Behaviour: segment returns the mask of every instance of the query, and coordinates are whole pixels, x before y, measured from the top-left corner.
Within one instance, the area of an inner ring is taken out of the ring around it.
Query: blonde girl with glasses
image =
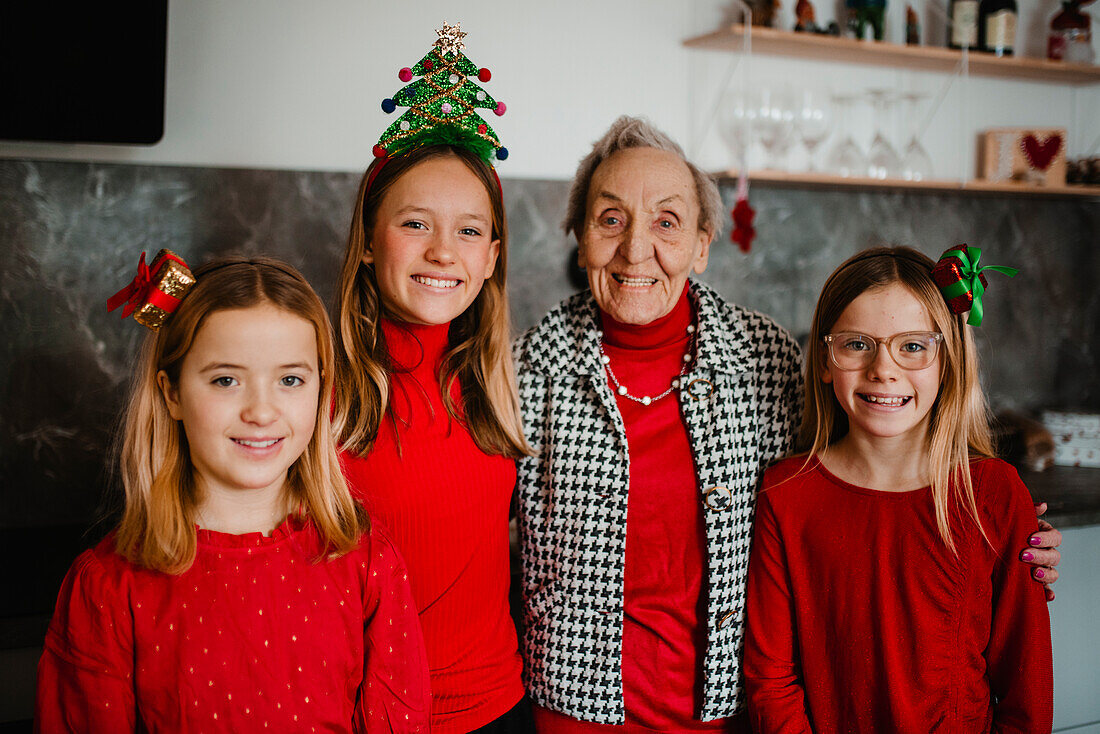
[[[807,354],[807,399],[799,441],[807,453],[783,461],[766,472],[758,503],[748,581],[747,626],[744,663],[750,717],[756,732],[805,732],[1050,731],[1052,724],[1052,664],[1049,620],[1043,591],[1017,559],[1018,549],[1038,529],[1030,495],[1012,467],[994,457],[972,329],[950,311],[931,275],[934,261],[910,248],[876,248],[851,257],[827,280],[815,311]]]

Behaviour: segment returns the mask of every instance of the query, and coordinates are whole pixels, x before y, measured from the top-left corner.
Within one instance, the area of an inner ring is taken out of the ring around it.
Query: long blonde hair
[[[963,316],[952,315],[931,276],[932,259],[909,247],[867,249],[846,261],[828,278],[817,303],[810,334],[806,364],[807,399],[797,445],[812,458],[848,433],[848,420],[831,387],[821,380],[829,356],[823,340],[849,304],[864,292],[898,284],[906,288],[924,307],[942,335],[940,392],[931,410],[929,437],[931,486],[938,530],[947,547],[957,553],[951,526],[955,508],[959,508],[981,528],[968,462],[994,456],[987,405],[979,380],[978,357],[970,327],[965,324]]]
[[[492,212],[492,239],[500,240],[497,266],[470,307],[450,323],[449,348],[441,364],[439,377],[445,409],[452,418],[464,422],[477,446],[486,453],[514,458],[531,453],[523,434],[510,347],[510,318],[506,290],[507,252],[507,227],[501,191],[493,170],[476,155],[459,146],[437,145],[420,148],[394,159],[374,162],[364,175],[358,193],[337,294],[337,362],[340,375],[335,391],[334,423],[342,448],[360,456],[368,453],[389,410],[391,363],[379,321],[382,314],[382,300],[373,264],[364,263],[379,206],[390,188],[404,173],[422,162],[448,156],[457,157],[476,175],[489,194]],[[456,378],[461,386],[462,415],[451,399],[451,388]]]
[[[195,525],[197,506],[201,501],[182,423],[172,419],[157,383],[157,374],[163,369],[173,387],[178,385],[182,363],[206,319],[214,312],[270,304],[310,322],[315,328],[321,380],[314,432],[304,452],[290,468],[287,483],[295,515],[311,519],[322,539],[325,555],[345,553],[353,548],[368,522],[352,498],[342,474],[329,415],[329,397],[333,388],[334,353],[332,329],[323,304],[303,276],[290,266],[269,258],[219,258],[194,270],[197,283],[161,329],[146,335],[125,417],[120,449],[120,465],[126,503],[116,534],[117,552],[143,567],[178,575],[189,568],[195,557],[197,541]]]

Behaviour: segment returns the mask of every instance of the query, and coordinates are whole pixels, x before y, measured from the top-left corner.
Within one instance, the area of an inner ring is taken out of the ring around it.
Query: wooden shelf
[[[869,42],[831,36],[780,30],[753,26],[751,32],[751,52],[799,58],[857,63],[930,71],[953,71],[961,61],[962,53],[956,50],[938,47],[900,45],[886,42]],[[968,65],[970,74],[1021,80],[1044,81],[1078,85],[1100,83],[1100,66],[1015,57],[998,57],[971,50]],[[686,47],[738,52],[743,46],[744,25],[733,25],[726,29],[687,39],[683,42]]]
[[[910,181],[898,179],[878,179],[859,177],[843,177],[832,174],[759,170],[750,173],[750,182],[786,188],[829,189],[858,191],[893,190],[974,194],[989,194],[1057,198],[1100,198],[1100,186],[1090,186],[1038,187],[976,180],[965,183],[955,180]],[[737,170],[719,171],[716,176],[724,180],[737,179]]]

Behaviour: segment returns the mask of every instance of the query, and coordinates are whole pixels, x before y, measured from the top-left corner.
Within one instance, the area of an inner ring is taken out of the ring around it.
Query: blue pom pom
[[[385,98],[381,103],[381,107],[384,112],[388,114],[393,112],[396,108],[396,104],[393,99],[389,98]]]
[[[509,154],[508,151],[505,147],[500,147],[496,152],[496,158],[499,160],[506,160]]]

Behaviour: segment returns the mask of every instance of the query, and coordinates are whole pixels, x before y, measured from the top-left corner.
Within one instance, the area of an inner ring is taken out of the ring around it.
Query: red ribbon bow
[[[125,302],[126,305],[122,313],[122,319],[129,317],[137,307],[145,301],[151,284],[150,270],[145,261],[146,253],[142,251],[138,265],[138,273],[128,285],[107,300],[108,313],[113,311]]]
[[[125,303],[121,318],[126,319],[137,309],[150,301],[170,314],[179,303],[179,299],[155,289],[152,278],[169,259],[187,268],[186,262],[166,251],[161,254],[149,267],[145,261],[146,253],[142,252],[138,265],[138,272],[130,283],[106,301],[109,313]]]

